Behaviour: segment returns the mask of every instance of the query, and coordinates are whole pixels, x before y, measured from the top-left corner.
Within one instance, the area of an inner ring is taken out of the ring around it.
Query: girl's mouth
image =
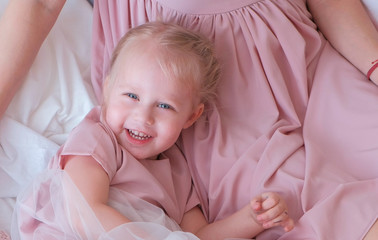
[[[136,130],[134,130],[128,129],[128,132],[131,137],[135,139],[140,141],[144,141],[150,139],[152,136],[146,134],[142,132],[140,132]]]

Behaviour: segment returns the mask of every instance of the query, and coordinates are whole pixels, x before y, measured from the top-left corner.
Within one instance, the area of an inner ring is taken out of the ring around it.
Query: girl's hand
[[[282,226],[286,232],[291,231],[294,227],[294,221],[289,217],[288,210],[287,206],[283,198],[279,197],[281,196],[276,193],[272,192],[267,192],[260,195],[251,200],[250,205],[252,209],[256,222],[260,224],[265,228],[269,228],[277,226]]]

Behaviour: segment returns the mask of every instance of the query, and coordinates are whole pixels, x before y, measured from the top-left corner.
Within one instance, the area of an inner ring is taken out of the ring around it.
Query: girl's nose
[[[154,122],[153,109],[152,109],[148,107],[141,107],[135,110],[135,119],[141,123],[142,124],[147,125],[149,126],[154,124]]]

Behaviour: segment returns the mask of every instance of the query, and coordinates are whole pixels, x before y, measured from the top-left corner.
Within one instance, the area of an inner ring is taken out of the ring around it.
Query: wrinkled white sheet
[[[90,47],[92,27],[92,9],[86,0],[68,0],[54,27],[43,44],[22,88],[15,97],[8,109],[5,116],[0,122],[0,228],[9,232],[12,213],[16,195],[27,184],[40,172],[45,168],[47,163],[58,148],[65,140],[70,131],[86,114],[96,104],[90,80]],[[4,11],[8,0],[0,0],[0,15]]]

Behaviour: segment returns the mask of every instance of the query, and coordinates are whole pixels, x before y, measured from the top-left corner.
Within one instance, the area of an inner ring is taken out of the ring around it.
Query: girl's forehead
[[[159,57],[153,54],[146,53],[139,55],[126,54],[120,58],[118,64],[115,65],[114,74],[116,80],[119,84],[126,83],[133,78],[137,78],[139,82],[142,82],[144,78],[148,78],[153,79],[160,82],[165,85],[172,85],[178,87],[184,86],[182,87],[188,88],[188,81],[184,75],[177,74],[175,71],[174,66],[167,66],[170,64],[163,63]]]
[[[164,75],[166,80],[166,84],[172,84],[178,87],[182,86],[192,92],[200,90],[199,81],[200,72],[198,68],[198,60],[189,54],[183,54],[183,52],[175,49],[166,48],[151,40],[146,40],[125,46],[120,52],[112,70],[113,76],[118,81],[124,79],[131,75],[135,75],[135,71],[142,70],[142,72],[153,72]]]
[[[124,51],[119,57],[117,64],[114,67],[117,69],[114,69],[117,75],[121,74],[125,77],[136,72],[141,69],[143,69],[142,73],[143,72],[153,72],[164,75],[166,80],[171,84],[180,85],[184,85],[188,88],[193,88],[195,84],[195,78],[197,78],[195,71],[193,71],[193,67],[191,67],[193,60],[188,57],[182,58],[178,60],[177,55],[169,53],[169,54],[164,51],[159,50],[155,48],[156,49],[144,49],[147,51],[137,51],[134,49],[130,51]]]

